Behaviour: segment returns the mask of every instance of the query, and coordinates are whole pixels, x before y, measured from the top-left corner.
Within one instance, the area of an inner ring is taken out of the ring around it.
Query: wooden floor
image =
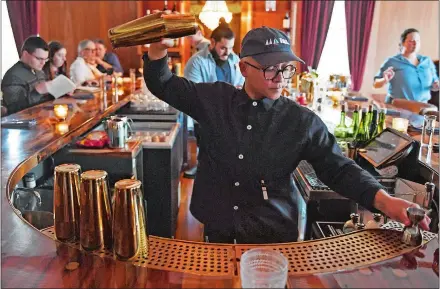
[[[194,241],[203,241],[203,225],[194,218],[189,210],[193,187],[194,181],[193,179],[183,178],[183,171],[181,174],[180,183],[181,195],[177,223],[175,238],[178,239]],[[188,143],[188,148],[190,152],[190,157],[189,164],[191,168],[196,162],[196,144],[194,139],[189,138]]]

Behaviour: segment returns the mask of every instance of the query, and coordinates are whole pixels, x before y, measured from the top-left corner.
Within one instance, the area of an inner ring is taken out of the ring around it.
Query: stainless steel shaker
[[[105,120],[105,128],[109,138],[109,146],[112,148],[124,148],[127,140],[126,129],[126,125],[124,121],[120,119],[110,119],[112,118]]]
[[[108,189],[108,183],[107,172],[100,170],[90,170],[81,174],[80,211],[81,247],[86,250],[99,250],[104,248],[111,249],[112,245],[111,222],[111,208],[110,197]]]
[[[64,241],[80,240],[80,203],[79,199],[80,183],[80,166],[77,164],[62,164],[55,167],[54,174],[54,200],[53,205],[55,234],[57,239]]]
[[[148,240],[146,224],[146,217],[140,180],[124,179],[115,183],[115,195],[113,206],[113,226],[112,231],[114,244],[113,249],[114,254],[118,259],[125,260],[130,260],[139,256],[147,258],[149,245]]]

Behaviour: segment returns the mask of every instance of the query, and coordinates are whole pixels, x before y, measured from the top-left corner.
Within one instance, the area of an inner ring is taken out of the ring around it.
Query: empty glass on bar
[[[285,288],[287,282],[288,268],[288,261],[286,257],[276,250],[255,248],[247,251],[241,256],[240,265],[240,275],[242,288]]]

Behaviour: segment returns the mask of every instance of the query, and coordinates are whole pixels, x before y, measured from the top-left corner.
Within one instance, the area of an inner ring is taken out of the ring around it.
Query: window
[[[345,9],[345,1],[335,1],[328,32],[321,57],[317,70],[321,80],[328,80],[328,76],[331,74],[346,75],[346,76],[350,75],[348,55]]]
[[[1,47],[2,67],[1,65],[2,71],[1,77],[2,79],[7,70],[15,64],[19,60],[19,56],[17,50],[14,38],[7,8],[6,1],[1,1],[2,26],[2,40],[1,38],[2,43]]]

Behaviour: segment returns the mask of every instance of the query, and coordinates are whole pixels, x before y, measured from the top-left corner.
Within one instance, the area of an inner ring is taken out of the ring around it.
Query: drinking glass
[[[242,288],[285,288],[287,280],[288,266],[288,262],[287,258],[277,251],[270,249],[255,248],[247,251],[242,255],[240,263],[240,273]]]

